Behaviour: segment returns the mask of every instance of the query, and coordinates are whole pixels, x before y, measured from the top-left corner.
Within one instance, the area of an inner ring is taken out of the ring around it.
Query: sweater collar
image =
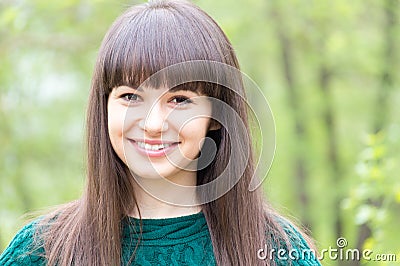
[[[141,245],[170,245],[184,243],[203,236],[209,236],[209,233],[205,217],[202,211],[198,213],[179,217],[156,219],[141,219],[130,217],[123,218],[123,244],[136,245],[140,234],[140,223],[142,223],[142,235],[140,239]]]

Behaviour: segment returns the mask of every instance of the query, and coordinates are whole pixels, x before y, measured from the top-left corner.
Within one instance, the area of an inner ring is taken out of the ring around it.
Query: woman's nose
[[[166,117],[167,116],[164,111],[160,104],[154,104],[141,120],[139,122],[139,127],[143,130],[150,134],[155,134],[159,133],[164,132],[168,129],[168,125]]]

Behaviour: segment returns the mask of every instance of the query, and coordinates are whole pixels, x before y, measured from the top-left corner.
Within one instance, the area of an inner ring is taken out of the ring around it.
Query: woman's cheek
[[[205,136],[206,136],[210,118],[197,118],[187,123],[181,133],[185,135],[185,139],[189,140],[194,144],[196,145],[194,151],[199,151],[201,146],[202,146]]]
[[[125,161],[124,157],[123,146],[123,141],[122,137],[123,137],[124,116],[125,112],[119,110],[118,106],[112,105],[114,104],[109,103],[108,106],[108,128],[110,140],[113,147],[115,151],[120,158],[121,160]]]

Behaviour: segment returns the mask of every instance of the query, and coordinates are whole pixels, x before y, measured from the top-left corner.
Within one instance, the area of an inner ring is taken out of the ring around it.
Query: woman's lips
[[[147,140],[141,141],[130,140],[130,141],[137,150],[141,153],[147,156],[152,157],[161,157],[163,156],[167,153],[175,148],[181,142],[163,142],[151,140]]]

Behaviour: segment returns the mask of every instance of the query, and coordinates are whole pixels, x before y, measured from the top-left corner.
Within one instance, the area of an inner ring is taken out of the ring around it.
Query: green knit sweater
[[[201,212],[196,214],[179,217],[162,219],[142,219],[143,231],[142,238],[134,259],[131,265],[139,265],[143,266],[158,265],[215,265],[215,260],[210,235],[204,214]],[[39,254],[43,254],[43,249],[35,250],[32,249],[33,237],[37,220],[25,226],[15,237],[0,257],[0,266],[17,265],[46,265],[46,260]],[[134,218],[126,218],[123,222],[122,255],[122,259],[123,265],[127,265],[138,240],[137,235],[139,228],[139,220]],[[308,247],[305,241],[298,232],[288,228],[284,229],[288,233],[293,245],[299,254]],[[303,259],[297,259],[291,262],[293,266],[308,265],[321,265],[314,256],[310,256]],[[278,265],[289,265],[288,260],[276,259]]]

